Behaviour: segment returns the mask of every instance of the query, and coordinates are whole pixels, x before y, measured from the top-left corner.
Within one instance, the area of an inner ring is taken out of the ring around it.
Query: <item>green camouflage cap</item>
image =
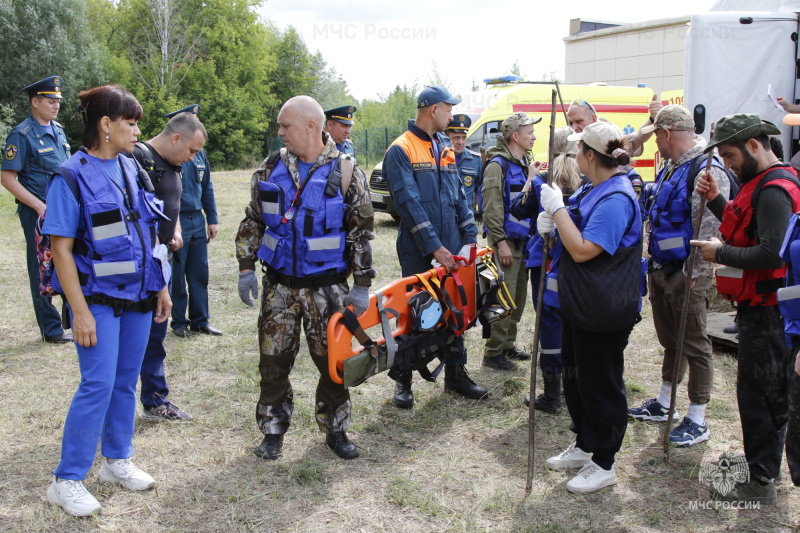
[[[641,134],[648,134],[653,132],[657,129],[689,131],[695,132],[695,124],[692,116],[689,110],[681,105],[673,104],[664,107],[659,111],[652,125],[641,127]]]
[[[703,152],[708,153],[714,148],[720,145],[732,144],[738,142],[763,135],[777,135],[782,133],[780,129],[772,123],[761,119],[757,114],[736,114],[723,117],[716,122],[714,136]]]
[[[533,118],[522,112],[516,112],[503,121],[501,127],[501,132],[506,139],[509,139],[513,133],[517,131],[520,127],[531,124],[535,124],[541,121],[542,117]]]

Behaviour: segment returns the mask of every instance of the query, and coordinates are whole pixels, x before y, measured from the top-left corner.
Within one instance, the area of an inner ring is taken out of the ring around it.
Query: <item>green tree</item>
[[[309,52],[302,37],[293,26],[290,26],[276,37],[268,48],[269,53],[276,58],[277,63],[271,74],[273,82],[272,91],[276,99],[275,103],[268,109],[268,116],[276,117],[281,105],[290,98],[297,95],[309,95],[317,82],[317,74],[313,57]],[[272,136],[277,135],[277,126],[274,121],[268,128],[268,134]]]
[[[312,70],[315,74],[315,78],[310,88],[309,95],[315,98],[324,109],[328,109],[354,103],[355,99],[349,94],[346,81],[339,75],[335,68],[328,66],[319,52],[312,57],[311,63]]]
[[[86,0],[38,0],[34,2],[23,0],[7,0],[0,3],[0,33],[5,54],[0,64],[0,100],[11,109],[12,122],[21,121],[29,112],[28,98],[19,91],[22,87],[49,76],[58,75],[63,78],[62,92],[63,98],[60,119],[72,144],[77,146],[80,127],[79,121],[71,119],[78,91],[106,82],[108,54],[104,47],[94,39],[93,27],[88,23]],[[10,116],[7,110],[4,116]]]

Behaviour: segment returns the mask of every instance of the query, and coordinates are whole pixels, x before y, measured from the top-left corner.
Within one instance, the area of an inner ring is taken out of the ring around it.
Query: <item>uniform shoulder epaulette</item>
[[[480,153],[472,150],[471,149],[467,149],[467,151],[471,154],[475,156],[480,157]]]
[[[23,135],[27,135],[32,129],[33,127],[31,123],[30,125],[30,122],[26,120],[26,121],[18,126],[17,129],[18,132]]]
[[[58,122],[54,120],[52,120],[51,123],[59,128],[63,129],[63,126]]]

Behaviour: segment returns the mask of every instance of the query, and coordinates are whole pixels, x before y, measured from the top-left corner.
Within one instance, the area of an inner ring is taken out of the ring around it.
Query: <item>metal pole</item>
[[[548,239],[543,238],[542,266],[537,300],[531,364],[530,383],[530,398],[528,424],[528,466],[526,486],[526,494],[530,494],[532,487],[532,481],[534,473],[535,445],[535,403],[536,375],[538,363],[539,343],[541,320],[541,313],[546,275],[546,268],[549,246]],[[556,90],[552,90],[552,98],[550,132],[547,181],[548,187],[552,182],[552,163],[554,159],[554,138],[556,114]]]

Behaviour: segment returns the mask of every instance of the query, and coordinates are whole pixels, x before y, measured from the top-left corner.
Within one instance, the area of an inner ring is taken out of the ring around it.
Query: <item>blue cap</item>
[[[445,131],[462,132],[466,133],[470,127],[472,122],[469,116],[465,114],[459,114],[454,116],[454,120],[449,123]]]
[[[425,88],[420,93],[417,100],[417,108],[427,107],[441,102],[455,105],[463,100],[459,98],[453,97],[443,85],[433,85]]]
[[[353,115],[358,109],[352,105],[346,105],[340,107],[334,108],[324,111],[327,120],[333,120],[346,125],[354,125]]]
[[[171,118],[178,114],[186,112],[191,113],[196,115],[200,109],[200,104],[192,104],[183,108],[164,115],[164,117]]]
[[[23,88],[22,91],[28,93],[29,97],[42,96],[54,99],[62,99],[60,88],[63,79],[59,76],[52,76],[36,82]]]

